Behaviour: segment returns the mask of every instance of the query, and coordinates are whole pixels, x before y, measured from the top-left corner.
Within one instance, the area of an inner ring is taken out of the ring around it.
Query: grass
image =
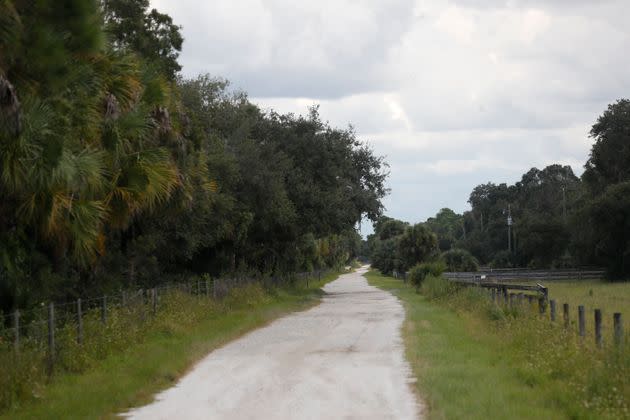
[[[65,372],[54,375],[50,383],[31,387],[30,391],[38,395],[15,401],[0,417],[10,419],[69,418],[112,418],[128,409],[151,401],[155,393],[171,386],[199,360],[214,349],[289,312],[305,309],[317,303],[322,294],[320,289],[323,284],[336,278],[338,274],[330,274],[318,281],[311,281],[308,287],[299,287],[266,291],[259,286],[236,290],[221,303],[206,304],[204,300],[190,296],[182,296],[172,300],[146,331],[141,332],[139,341],[120,351],[113,351],[102,359],[91,364],[79,373]]]
[[[471,288],[455,291],[444,280],[428,278],[423,286],[423,295],[417,294],[412,286],[372,271],[367,275],[370,283],[389,291],[399,297],[407,310],[403,333],[407,357],[417,378],[416,388],[427,407],[428,417],[432,419],[542,418],[551,419],[629,418],[628,405],[630,398],[630,358],[627,351],[602,350],[580,343],[574,334],[535,315],[535,311],[511,311],[500,308],[490,302],[482,292]]]
[[[558,281],[542,282],[549,290],[549,299],[555,299],[558,305],[558,313],[562,310],[562,303],[568,303],[571,313],[572,318],[577,318],[577,305],[584,305],[587,316],[587,326],[592,330],[593,316],[594,309],[601,309],[603,318],[603,333],[607,339],[612,335],[612,317],[614,312],[621,312],[626,320],[630,320],[630,282],[620,283],[612,283],[594,280],[590,281]]]

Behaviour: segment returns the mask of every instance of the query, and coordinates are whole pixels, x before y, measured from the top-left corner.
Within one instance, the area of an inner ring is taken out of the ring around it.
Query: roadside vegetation
[[[405,305],[407,316],[403,330],[407,357],[418,380],[417,387],[420,396],[427,404],[429,417],[437,419],[472,418],[630,418],[630,340],[618,347],[608,340],[603,349],[598,349],[592,340],[580,340],[573,326],[566,331],[560,322],[554,324],[526,306],[519,309],[502,308],[493,303],[482,289],[457,287],[440,277],[428,276],[423,281],[418,294],[412,285],[371,270],[367,277],[371,283],[394,293]],[[612,288],[609,294],[618,292],[614,285],[607,284]]]
[[[85,318],[85,339],[82,345],[77,345],[75,337],[76,325],[68,324],[58,337],[64,344],[53,374],[47,371],[45,349],[23,342],[19,353],[14,353],[11,346],[0,346],[0,418],[96,418],[113,417],[131,407],[150,401],[154,393],[170,386],[197,361],[222,344],[291,311],[305,309],[317,303],[322,294],[321,287],[339,275],[333,272],[319,279],[303,280],[282,288],[264,288],[261,284],[255,283],[231,290],[228,296],[220,300],[174,291],[163,297],[156,316],[147,315],[142,308],[131,309],[123,308],[110,312],[106,328],[101,327],[98,313],[88,313]]]
[[[229,88],[229,82],[218,75],[184,78],[179,72],[178,56],[184,43],[180,27],[167,15],[151,8],[149,0],[72,0],[65,2],[0,0],[0,290],[0,312],[25,311],[47,302],[116,294],[122,290],[151,288],[189,276],[207,273],[214,277],[247,273],[282,275],[346,265],[359,251],[361,239],[354,226],[364,218],[375,220],[382,212],[381,198],[385,195],[386,164],[350,128],[338,129],[321,120],[315,106],[304,115],[282,114],[258,108],[243,92]]]

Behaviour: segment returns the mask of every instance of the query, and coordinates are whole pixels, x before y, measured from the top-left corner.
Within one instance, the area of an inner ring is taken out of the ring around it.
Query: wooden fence
[[[522,285],[511,283],[500,283],[476,277],[474,279],[466,278],[449,279],[452,282],[465,286],[478,287],[487,289],[490,299],[497,305],[511,309],[524,308],[526,304],[530,308],[536,305],[541,316],[547,316],[547,311],[551,322],[559,322],[559,307],[556,299],[549,299],[548,289],[541,284],[531,285]],[[612,337],[614,344],[620,346],[624,341],[624,333],[622,313],[614,312],[612,318]],[[596,308],[593,312],[594,338],[596,345],[601,348],[603,344],[603,317],[601,308]],[[578,334],[583,340],[586,336],[586,313],[584,305],[577,305],[577,320]],[[565,328],[569,328],[571,324],[570,304],[562,303],[562,319]],[[517,290],[519,293],[511,293],[510,290]]]

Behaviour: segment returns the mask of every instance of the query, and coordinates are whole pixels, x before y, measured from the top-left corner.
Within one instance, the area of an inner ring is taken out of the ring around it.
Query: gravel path
[[[414,419],[420,417],[420,407],[411,389],[411,373],[404,356],[400,331],[404,318],[404,309],[397,299],[388,293],[368,285],[362,270],[344,275],[324,287],[326,294],[321,304],[309,310],[289,315],[249,334],[211,353],[196,365],[176,386],[159,394],[154,403],[127,413],[132,419]]]

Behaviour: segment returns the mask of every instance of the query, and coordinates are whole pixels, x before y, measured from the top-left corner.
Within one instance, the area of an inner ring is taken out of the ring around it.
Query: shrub
[[[445,269],[445,264],[441,261],[434,261],[436,262],[424,263],[415,265],[409,272],[408,277],[409,281],[415,286],[417,291],[419,291],[420,287],[427,276],[440,277]]]
[[[447,271],[457,271],[470,272],[478,270],[478,262],[469,251],[462,249],[452,249],[443,253],[442,252],[440,259],[445,263]]]
[[[457,285],[440,276],[435,276],[428,274],[422,283],[421,288],[421,292],[429,299],[435,299],[440,298],[451,295],[453,293],[458,289]]]
[[[514,268],[514,263],[512,254],[508,250],[504,250],[496,253],[491,261],[490,266],[494,268]]]

